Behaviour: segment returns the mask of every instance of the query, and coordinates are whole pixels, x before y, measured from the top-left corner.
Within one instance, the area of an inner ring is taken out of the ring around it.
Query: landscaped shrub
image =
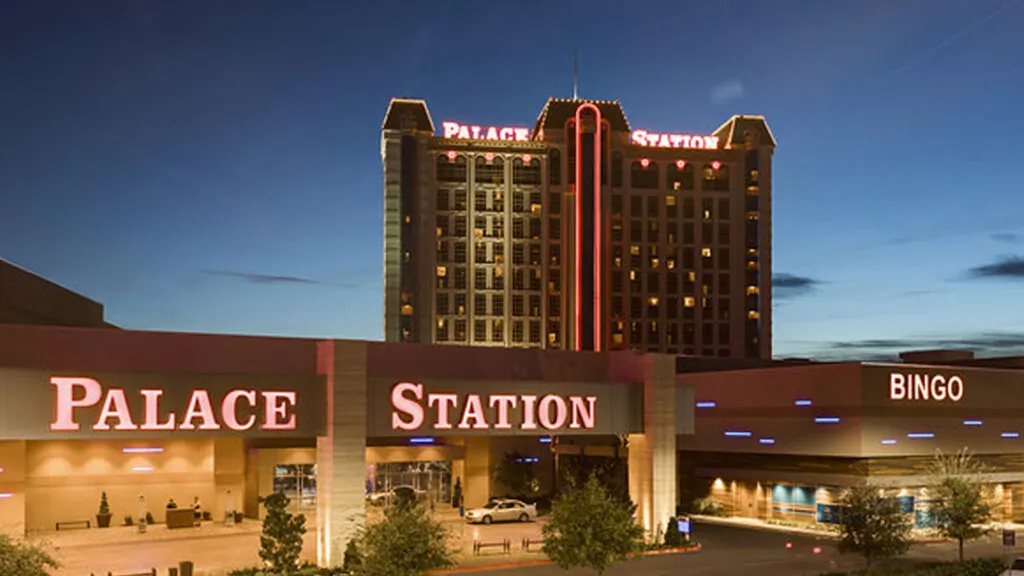
[[[962,562],[953,562],[929,565],[903,566],[875,569],[868,571],[860,571],[844,573],[828,573],[821,576],[1000,576],[1007,568],[1007,563],[1001,558],[983,558],[981,559],[972,559]]]

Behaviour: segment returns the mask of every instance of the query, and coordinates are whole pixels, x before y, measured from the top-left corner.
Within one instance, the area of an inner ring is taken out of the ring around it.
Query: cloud
[[[1003,232],[997,233],[991,235],[991,239],[999,242],[1010,243],[1015,243],[1021,240],[1019,235],[1012,233]]]
[[[713,87],[710,93],[710,99],[713,104],[720,104],[740,98],[744,95],[745,91],[744,85],[740,80],[732,79]]]
[[[822,282],[812,278],[783,273],[774,275],[772,279],[772,285],[774,297],[779,300],[783,300],[808,294],[817,288]]]
[[[980,356],[1003,356],[1024,353],[1024,332],[979,332],[972,334],[958,334],[954,336],[942,336],[866,339],[824,343],[820,349],[809,355],[813,358],[821,360],[842,360],[878,361],[897,360],[899,353],[918,350],[967,350],[976,352]]]
[[[1005,256],[998,259],[996,262],[972,268],[967,271],[967,277],[973,279],[1007,279],[1024,280],[1024,258],[1017,256]]]
[[[225,270],[211,270],[205,269],[200,271],[201,274],[231,278],[255,284],[276,285],[310,285],[329,286],[345,288],[354,288],[355,284],[347,283],[337,284],[309,278],[286,275],[274,275],[253,273]]]

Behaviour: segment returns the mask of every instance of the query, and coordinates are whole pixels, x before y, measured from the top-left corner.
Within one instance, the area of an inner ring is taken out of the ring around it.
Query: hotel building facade
[[[725,358],[771,358],[771,173],[775,140],[763,116],[734,116],[709,135],[670,134],[631,128],[619,102],[550,99],[532,127],[488,127],[442,121],[439,134],[424,100],[393,99],[383,120],[381,148],[384,174],[385,334],[386,341],[500,347],[533,347],[578,350],[633,350]]]

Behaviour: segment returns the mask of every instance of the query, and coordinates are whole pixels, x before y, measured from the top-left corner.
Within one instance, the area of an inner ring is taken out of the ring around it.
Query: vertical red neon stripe
[[[583,259],[582,248],[582,203],[580,186],[582,173],[582,112],[587,109],[592,110],[595,116],[596,132],[594,142],[594,252],[593,259],[594,271],[593,302],[594,324],[594,351],[600,351],[602,347],[601,338],[601,276],[602,272],[601,261],[601,183],[600,179],[601,159],[601,114],[599,108],[591,103],[583,103],[577,109],[575,117],[576,139],[576,181],[575,264],[575,302],[576,350],[582,350],[581,336],[583,301],[583,292],[581,284]]]

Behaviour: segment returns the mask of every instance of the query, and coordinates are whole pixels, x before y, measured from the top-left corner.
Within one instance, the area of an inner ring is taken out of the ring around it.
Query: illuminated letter
[[[646,131],[642,130],[634,130],[632,133],[631,138],[634,144],[637,145],[642,146],[646,145]]]
[[[459,128],[458,137],[462,139],[468,139],[469,137],[469,128],[463,125],[460,125]]]
[[[139,391],[145,399],[145,420],[141,427],[142,430],[174,430],[176,423],[175,414],[171,413],[166,423],[159,423],[159,398],[163,395],[164,391],[155,389],[144,389]]]
[[[945,378],[940,375],[936,375],[931,379],[930,386],[930,391],[932,398],[937,401],[943,401],[947,396],[947,392]]]
[[[529,141],[529,128],[515,128],[514,131],[515,135],[515,139],[521,141]]]
[[[202,423],[199,428],[202,430],[218,430],[220,427],[216,422],[208,391],[204,390],[193,390],[186,413],[180,426],[181,430],[192,430],[197,429],[193,421],[197,417],[202,418]]]
[[[570,397],[570,402],[572,409],[572,419],[570,424],[570,428],[576,429],[580,428],[591,429],[595,428],[596,396],[588,396],[585,398],[577,396]]]
[[[956,402],[960,401],[963,396],[964,390],[964,383],[960,376],[953,376],[948,379],[947,388],[948,396],[951,401]]]
[[[442,123],[445,138],[453,138],[457,136],[459,131],[459,124],[452,122],[444,122]]]
[[[226,395],[222,403],[222,419],[224,423],[229,429],[237,431],[243,431],[251,429],[255,425],[256,417],[254,414],[250,414],[249,419],[243,424],[238,422],[237,417],[237,403],[240,398],[245,398],[251,407],[255,409],[257,397],[256,392],[252,390],[233,390]]]
[[[74,419],[74,408],[93,406],[98,403],[102,396],[101,386],[96,380],[89,378],[63,377],[51,377],[50,381],[56,388],[55,420],[50,426],[51,431],[76,431],[80,429],[79,425]],[[78,400],[73,399],[75,386],[83,389],[84,393],[83,397]]]
[[[486,139],[491,140],[499,140],[497,128],[493,127],[488,127],[486,134]]]
[[[434,427],[436,429],[451,429],[452,425],[449,419],[449,407],[457,406],[458,398],[457,394],[430,394],[428,397],[428,406],[432,408],[436,402],[437,406],[437,416]]]
[[[669,135],[665,134],[662,134],[658,142],[658,147],[670,147],[671,145]]]
[[[264,400],[265,416],[265,420],[262,427],[263,430],[294,430],[296,427],[296,415],[294,409],[289,417],[288,411],[289,405],[294,408],[297,403],[297,393],[293,391],[284,392],[272,391],[265,391],[261,393]],[[285,416],[289,419],[284,420]]]
[[[394,411],[392,415],[392,426],[394,430],[415,430],[422,426],[424,418],[424,410],[417,401],[423,398],[423,388],[422,384],[400,383],[393,388],[391,395],[391,400]],[[416,401],[406,397],[406,392],[412,392]],[[403,420],[399,412],[409,415],[409,421]]]
[[[897,373],[892,373],[890,376],[890,399],[895,400],[903,400],[906,396],[906,392],[905,379],[904,375]]]
[[[110,426],[107,421],[112,417],[117,418],[118,423],[115,427],[116,430],[126,431],[131,430],[137,430],[138,426],[132,421],[130,410],[126,398],[124,389],[114,389],[108,390],[101,412],[93,428],[95,430],[111,430]]]
[[[646,138],[648,146],[656,146],[660,135],[656,133],[647,133]]]
[[[520,427],[521,429],[530,430],[537,429],[538,427],[536,419],[536,407],[537,395],[522,395],[520,397],[522,401],[522,407],[523,419]]]
[[[912,380],[911,388],[908,392],[909,399],[920,400],[929,400],[928,377],[920,374],[915,374],[911,376]]]
[[[547,395],[539,402],[539,419],[541,424],[549,430],[555,430],[563,427],[567,418],[567,407],[565,401],[562,397],[555,395]],[[555,416],[554,420],[551,419],[551,404],[555,404]]]
[[[683,139],[683,136],[679,134],[670,134],[670,139],[672,147],[676,147],[676,148],[680,147]]]
[[[500,133],[499,140],[512,140],[514,137],[515,131],[513,128],[509,128],[501,128]]]
[[[471,126],[470,129],[472,136],[473,139],[480,139],[481,137],[481,127],[479,126]]]
[[[481,399],[479,395],[471,394],[468,396],[461,420],[457,427],[460,429],[468,429],[471,427],[474,429],[489,429],[484,414]],[[475,421],[470,427],[469,420],[472,419]]]
[[[691,136],[687,135],[682,135],[682,147],[687,148],[691,147]]]
[[[511,425],[509,421],[509,409],[517,407],[517,396],[513,395],[492,395],[489,399],[489,407],[494,408],[497,404],[497,411],[498,415],[497,422],[494,426],[495,429],[511,429]]]
[[[719,137],[715,136],[704,136],[704,148],[714,149],[718,148]]]

